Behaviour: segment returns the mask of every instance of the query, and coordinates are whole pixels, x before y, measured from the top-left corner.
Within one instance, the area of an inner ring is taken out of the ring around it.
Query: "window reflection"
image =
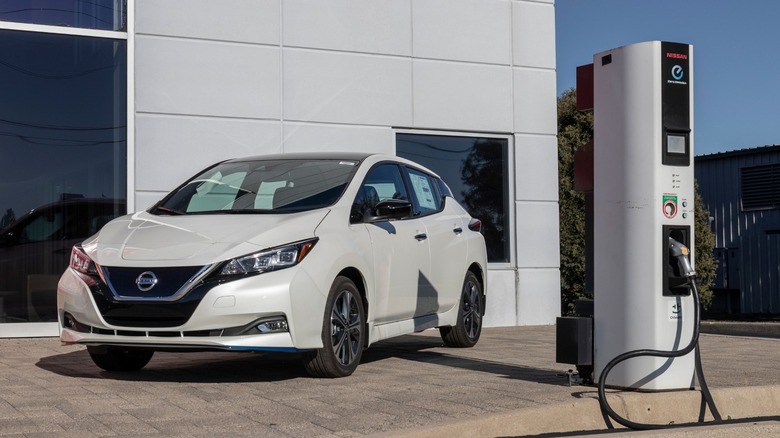
[[[56,282],[68,264],[71,246],[87,238],[112,218],[125,213],[126,183],[126,41],[120,40],[0,30],[0,122],[0,322],[56,321]]]
[[[102,30],[126,30],[126,0],[1,0],[0,5],[0,21],[72,27]]]
[[[484,237],[486,241],[489,262],[509,262],[508,187],[508,140],[500,138],[447,136],[410,134],[396,134],[396,149],[397,155],[413,160],[439,174],[451,189],[455,198],[467,209],[472,216],[482,220]]]

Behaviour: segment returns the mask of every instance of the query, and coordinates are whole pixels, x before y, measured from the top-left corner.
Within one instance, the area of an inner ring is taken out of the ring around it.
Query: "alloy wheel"
[[[332,346],[337,360],[343,366],[348,366],[354,362],[360,351],[361,345],[361,322],[359,305],[351,291],[343,290],[338,295],[334,303],[331,315],[331,332]]]

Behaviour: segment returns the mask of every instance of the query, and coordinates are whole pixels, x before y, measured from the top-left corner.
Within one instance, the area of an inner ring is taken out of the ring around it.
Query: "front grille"
[[[117,296],[117,292],[109,289],[105,283],[101,282],[91,286],[90,289],[97,308],[107,323],[123,327],[176,327],[185,324],[189,319],[207,292],[221,282],[207,279],[193,282],[183,289],[184,293],[179,296],[173,295],[174,299],[164,297],[160,298],[148,297],[129,298],[125,296]],[[116,268],[110,268],[113,273]]]
[[[114,295],[121,300],[149,300],[170,298],[174,297],[179,293],[189,287],[196,278],[208,268],[203,266],[150,268],[102,267],[102,268],[104,278]],[[139,282],[139,278],[147,281],[147,283]],[[154,285],[149,283],[154,278]]]

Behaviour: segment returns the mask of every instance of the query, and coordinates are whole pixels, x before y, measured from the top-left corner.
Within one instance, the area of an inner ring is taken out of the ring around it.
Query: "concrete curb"
[[[521,409],[472,420],[466,420],[422,428],[408,429],[373,435],[377,437],[408,437],[423,438],[446,437],[482,437],[519,436],[564,433],[606,430],[595,389],[583,387],[582,398],[566,404],[558,404],[535,408]],[[609,395],[610,404],[616,412],[632,421],[649,424],[677,424],[696,423],[703,402],[700,391],[675,391],[655,393],[622,392]],[[780,411],[780,386],[764,386],[712,389],[714,401],[724,421],[762,417],[777,416]],[[714,421],[708,410],[704,421]],[[623,427],[613,422],[616,428]]]
[[[737,336],[746,336],[765,337],[780,338],[780,323],[774,322],[750,322],[728,321],[701,321],[701,333]]]

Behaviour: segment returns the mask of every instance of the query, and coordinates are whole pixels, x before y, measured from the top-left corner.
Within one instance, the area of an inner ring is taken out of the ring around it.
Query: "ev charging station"
[[[593,293],[592,307],[579,317],[558,318],[556,361],[576,364],[580,370],[593,371],[592,380],[597,384],[605,367],[610,366],[605,386],[653,391],[694,388],[695,357],[693,352],[675,357],[634,356],[613,366],[610,362],[627,353],[648,350],[681,352],[694,336],[694,301],[691,294],[693,271],[687,248],[693,248],[694,221],[693,122],[693,49],[687,44],[653,41],[620,47],[594,55],[592,66],[586,66],[585,82],[593,88],[581,87],[578,68],[578,104],[581,98],[594,110],[594,137],[592,147],[584,148],[587,163],[592,171],[586,178],[586,208],[588,235],[588,287]],[[670,253],[670,245],[684,244],[684,255]],[[575,163],[575,175],[583,160]]]
[[[691,339],[693,328],[693,302],[690,290],[669,254],[669,237],[692,249],[694,233],[693,104],[692,46],[684,44],[654,41],[626,46],[595,54],[593,68],[594,125],[593,192],[594,376],[598,379],[604,366],[612,359],[625,352],[638,349],[679,350]],[[649,390],[693,389],[694,354],[676,358],[640,357],[619,364],[610,374],[607,386]]]

